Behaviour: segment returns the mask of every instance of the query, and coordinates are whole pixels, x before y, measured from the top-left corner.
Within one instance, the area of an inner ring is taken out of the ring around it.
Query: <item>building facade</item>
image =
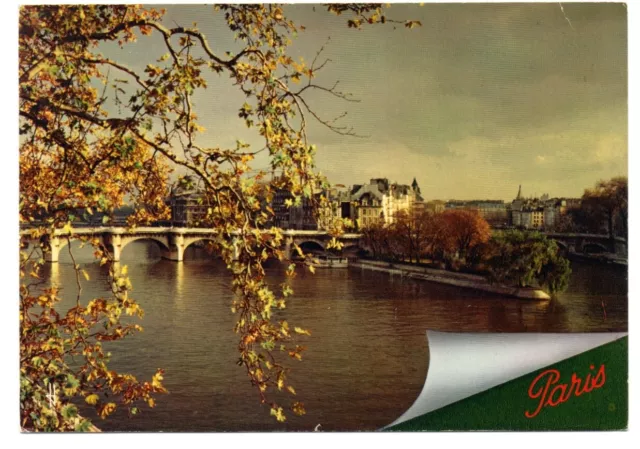
[[[179,188],[173,188],[167,201],[171,211],[171,216],[170,225],[174,227],[201,227],[207,214],[208,208],[203,202],[203,197],[197,190],[186,190]]]
[[[406,185],[395,183],[389,183],[388,178],[372,178],[368,184],[356,185],[351,188],[349,201],[352,206],[350,213],[359,228],[369,226],[377,222],[387,224],[393,223],[397,214],[401,211],[411,210],[416,206],[421,207],[423,199],[417,182],[414,178],[412,185]],[[343,207],[343,212],[347,209]]]
[[[445,201],[437,200],[433,200],[424,203],[425,207],[424,208],[427,212],[432,213],[440,213],[444,211],[446,207],[446,203]]]
[[[289,191],[282,189],[278,189],[274,192],[271,206],[274,212],[274,226],[284,229],[297,230],[318,230],[318,223],[314,214],[313,205],[311,200],[303,197],[300,205],[288,205],[286,200],[294,201],[294,197]]]
[[[475,211],[489,223],[494,226],[501,226],[508,225],[509,221],[509,216],[507,206],[503,200],[471,200],[467,201],[455,200],[450,200],[444,204],[444,209],[463,209]]]

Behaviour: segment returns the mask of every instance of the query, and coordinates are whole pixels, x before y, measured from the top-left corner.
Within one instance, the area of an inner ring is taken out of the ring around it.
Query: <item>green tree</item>
[[[337,133],[352,134],[351,130],[322,117],[310,107],[307,95],[314,90],[345,99],[349,96],[335,89],[317,84],[314,78],[326,63],[317,57],[309,64],[287,54],[292,37],[305,28],[287,19],[281,4],[219,5],[211,8],[235,37],[233,48],[222,52],[198,28],[163,22],[164,11],[132,5],[72,5],[22,6],[19,13],[20,224],[31,229],[22,235],[24,247],[35,240],[45,254],[54,231],[69,231],[79,211],[88,217],[99,213],[107,224],[115,209],[128,203],[134,208],[128,225],[137,226],[168,218],[169,211],[165,203],[174,170],[179,172],[178,180],[202,191],[202,202],[208,211],[201,225],[217,230],[219,237],[213,244],[232,272],[232,311],[237,314],[239,362],[276,420],[285,421],[285,409],[268,394],[276,390],[290,391],[289,408],[297,415],[305,412],[287,378],[287,359],[300,360],[304,347],[293,338],[310,332],[271,318],[274,310],[285,308],[286,297],[292,293],[287,283],[269,286],[262,263],[270,257],[283,259],[283,234],[276,228],[267,236],[260,232],[273,213],[262,209],[278,188],[291,192],[297,205],[303,197],[315,201],[318,186],[326,188],[326,181],[313,170],[316,147],[309,142],[306,123],[310,116]],[[109,369],[102,341],[118,340],[141,328],[120,318],[143,313],[131,295],[125,268],[112,264],[112,254],[96,240],[87,239],[101,263],[110,265],[112,296],[81,301],[82,284],[89,281],[76,263],[78,296],[75,307],[65,312],[58,311],[59,289],[38,289],[43,254],[26,250],[21,252],[20,326],[21,425],[36,430],[86,430],[88,421],[79,417],[72,398],[82,398],[104,418],[122,404],[135,414],[137,402],[155,405],[154,394],[164,392],[161,370],[147,383]],[[261,137],[265,146],[256,149],[239,140],[228,148],[204,141],[193,100],[197,96],[207,103],[226,100],[207,96],[207,74],[218,74],[245,97],[238,107],[238,118]],[[348,27],[356,29],[365,24],[392,22],[378,4],[344,4],[327,6],[331,13],[348,15]],[[140,54],[147,64],[141,71],[105,54],[105,47],[136,53],[136,41],[155,38],[163,45],[157,55]],[[270,155],[270,170],[279,174],[264,188],[265,172],[252,172],[250,163],[259,151]],[[54,402],[46,399],[54,386],[59,393]],[[233,239],[239,238],[237,259],[234,255]],[[408,29],[420,24],[413,21],[402,21]],[[68,364],[71,357],[82,360],[79,366]],[[341,228],[331,225],[337,235]]]
[[[491,256],[488,261],[489,272],[488,276],[491,281],[522,287],[536,285],[540,285],[554,295],[567,288],[571,272],[569,261],[561,256],[556,242],[537,232],[521,231],[499,231],[491,240]]]

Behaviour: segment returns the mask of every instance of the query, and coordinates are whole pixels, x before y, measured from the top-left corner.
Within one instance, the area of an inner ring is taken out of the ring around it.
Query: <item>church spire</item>
[[[521,199],[521,185],[519,185],[519,188],[518,193],[516,198],[517,200]]]

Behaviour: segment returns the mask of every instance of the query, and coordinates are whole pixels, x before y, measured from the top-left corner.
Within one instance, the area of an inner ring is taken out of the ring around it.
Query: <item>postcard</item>
[[[242,4],[89,5],[23,5],[18,9],[20,293],[19,431],[24,432],[324,432],[626,430],[628,426],[628,130],[627,5],[618,3]]]

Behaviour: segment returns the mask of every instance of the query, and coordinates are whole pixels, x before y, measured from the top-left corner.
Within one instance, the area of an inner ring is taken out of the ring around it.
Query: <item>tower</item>
[[[422,193],[421,192],[416,179],[415,176],[411,185],[413,190],[418,194]]]
[[[519,185],[519,188],[518,193],[516,199],[517,200],[521,199],[521,185]]]

